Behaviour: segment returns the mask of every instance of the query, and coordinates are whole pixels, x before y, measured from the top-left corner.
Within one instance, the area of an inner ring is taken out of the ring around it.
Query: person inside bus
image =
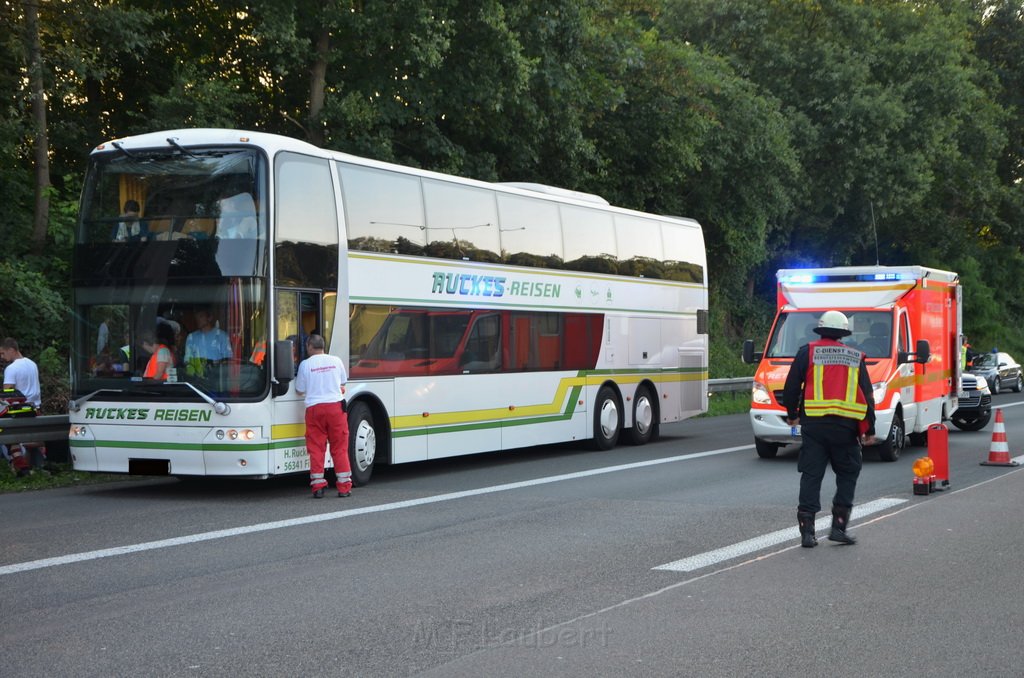
[[[150,357],[143,375],[144,379],[151,379],[165,382],[168,378],[168,369],[174,366],[174,355],[171,347],[174,342],[173,330],[168,323],[158,323],[155,332],[147,332],[143,339],[143,347],[151,353]]]
[[[198,328],[188,335],[185,346],[185,362],[190,366],[194,365],[196,360],[211,362],[217,362],[233,358],[228,335],[215,324],[213,315],[209,309],[201,308],[194,313]]]
[[[267,343],[264,337],[256,342],[250,355],[249,362],[257,366],[262,367],[265,361],[267,352]]]
[[[219,200],[219,211],[220,217],[217,228],[217,236],[222,239],[239,238],[255,238],[257,234],[257,227],[255,203],[251,194],[243,192]]]
[[[143,228],[143,223],[140,219],[140,205],[135,199],[128,199],[124,205],[124,211],[119,222],[115,228],[112,239],[117,242],[125,242],[131,240],[146,240],[146,235]]]
[[[153,240],[162,241],[178,240],[187,238],[190,236],[183,231],[186,222],[182,219],[172,219],[170,228],[159,233],[153,237]]]

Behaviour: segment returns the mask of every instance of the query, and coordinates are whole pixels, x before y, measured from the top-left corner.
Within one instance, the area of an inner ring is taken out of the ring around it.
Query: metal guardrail
[[[0,443],[9,445],[14,443],[39,441],[44,442],[67,439],[69,432],[69,415],[48,415],[42,416],[19,418],[0,419]]]
[[[67,439],[69,430],[69,415],[49,415],[35,417],[0,419],[0,443],[9,444],[21,442],[38,441],[44,442]],[[752,377],[712,379],[708,382],[709,393],[741,392],[750,390],[752,383]]]
[[[743,377],[739,378],[729,378],[713,379],[709,380],[708,387],[709,393],[737,392],[750,391],[752,387],[752,377]]]

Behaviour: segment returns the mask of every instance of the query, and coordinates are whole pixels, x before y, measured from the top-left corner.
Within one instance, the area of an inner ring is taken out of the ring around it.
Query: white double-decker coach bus
[[[104,143],[93,150],[83,195],[74,256],[71,433],[71,453],[77,470],[185,476],[267,476],[305,471],[304,406],[292,383],[308,334],[321,333],[349,370],[350,455],[355,483],[367,483],[375,466],[584,439],[606,450],[622,439],[642,445],[658,434],[659,425],[706,412],[708,359],[706,259],[701,227],[695,221],[616,208],[596,196],[531,184],[492,184],[354,157],[280,136],[227,130],[193,129],[147,134]]]

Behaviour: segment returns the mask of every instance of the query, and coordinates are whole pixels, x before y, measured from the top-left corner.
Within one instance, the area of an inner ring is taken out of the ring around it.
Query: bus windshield
[[[138,392],[150,399],[195,400],[198,396],[188,384],[217,399],[244,399],[261,397],[268,387],[266,339],[269,327],[264,310],[266,304],[263,280],[232,279],[210,283],[174,282],[161,286],[144,283],[127,286],[82,286],[75,289],[73,324],[72,385],[76,396],[106,389],[121,397],[128,393]]]
[[[850,323],[851,335],[840,340],[845,344],[863,351],[867,358],[884,358],[892,355],[892,314],[888,311],[857,311],[843,310]],[[769,343],[766,357],[773,358],[794,357],[801,346],[821,338],[814,330],[823,311],[791,311],[780,314]]]
[[[190,238],[194,240],[219,239],[265,239],[267,234],[259,156],[254,151],[228,149],[179,151],[171,148],[152,152],[110,153],[97,155],[93,161],[83,196],[78,243],[169,241]]]

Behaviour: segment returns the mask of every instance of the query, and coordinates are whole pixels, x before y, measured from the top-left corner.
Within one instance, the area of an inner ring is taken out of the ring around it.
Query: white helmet
[[[842,313],[833,309],[822,314],[820,318],[815,332],[824,336],[836,336],[841,337],[850,335],[849,324],[848,318]]]

